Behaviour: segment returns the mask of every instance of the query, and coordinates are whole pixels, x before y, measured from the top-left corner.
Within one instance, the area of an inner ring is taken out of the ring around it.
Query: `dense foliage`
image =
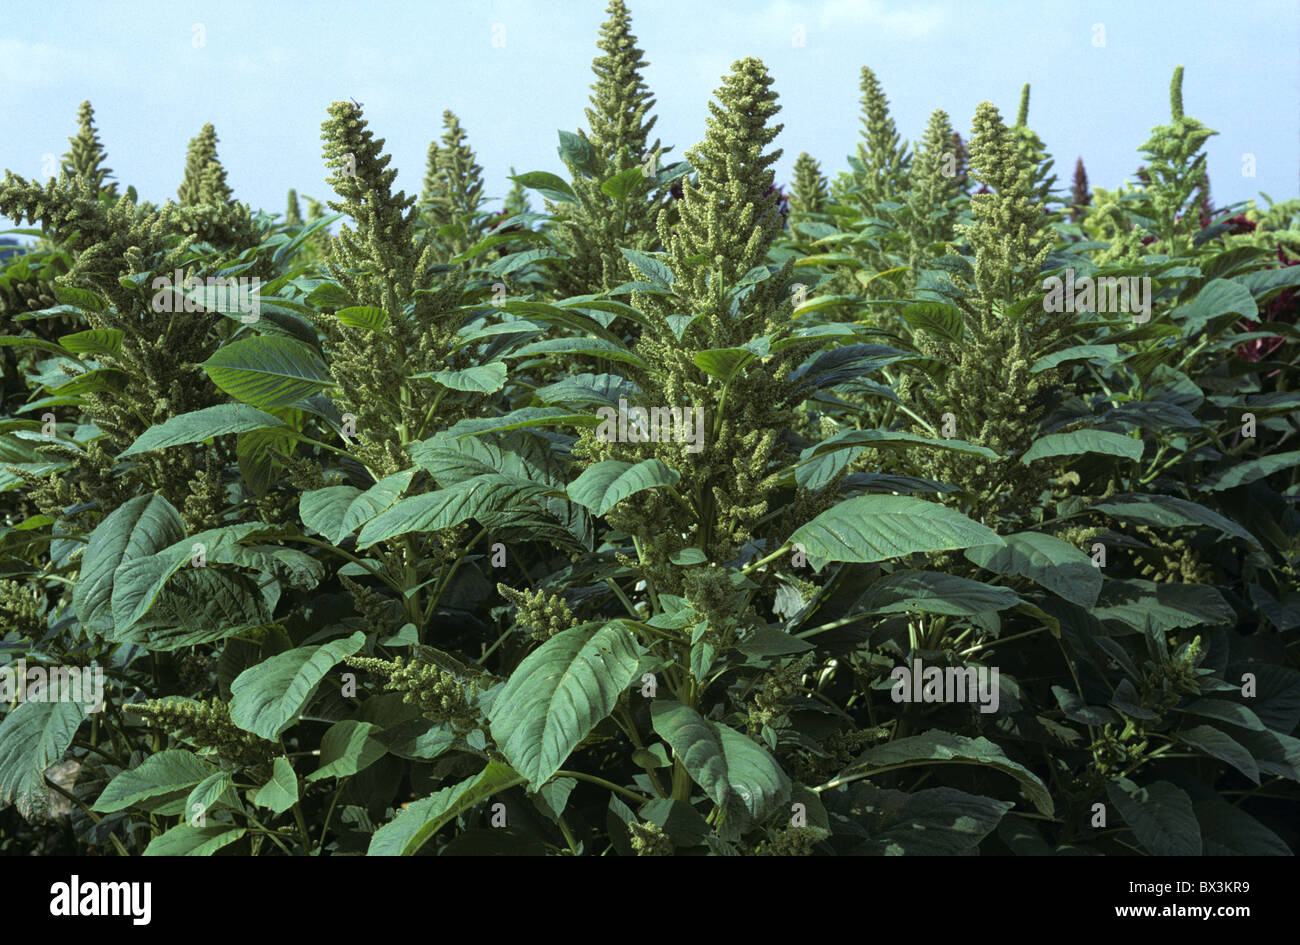
[[[1013,125],[985,101],[966,140],[938,110],[913,146],[901,138],[875,73],[862,69],[862,145],[832,182],[802,153],[788,202],[772,176],[780,108],[772,77],[756,58],[736,62],[709,104],[706,138],[674,162],[652,134],[654,104],[623,0],[611,2],[585,129],[558,135],[567,174],[518,173],[503,216],[491,215],[467,130],[447,111],[418,198],[394,191],[390,159],[354,101],[331,104],[322,131],[328,206],[290,194],[284,220],[235,202],[209,124],[192,140],[177,201],[155,206],[112,184],[88,102],[58,178],[43,184],[5,173],[0,208],[38,242],[1,260],[0,666],[50,681],[6,694],[0,737],[0,846],[7,852],[254,854],[1288,854],[1296,848],[1300,739],[1297,313],[1300,308],[1300,202],[1212,209],[1202,144],[1214,131],[1184,114],[1178,70],[1169,120],[1152,131],[1135,184],[1090,192],[1082,160],[1064,191],[1028,118],[1028,86]],[[103,674],[103,705],[50,697],[57,673]]]

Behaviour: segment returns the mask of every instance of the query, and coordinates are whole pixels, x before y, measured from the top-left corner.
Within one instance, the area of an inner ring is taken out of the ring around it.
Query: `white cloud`
[[[851,27],[867,27],[904,37],[917,38],[932,35],[942,26],[946,18],[946,10],[934,4],[909,4],[887,3],[882,0],[814,0],[810,2],[794,2],[790,0],[773,0],[758,17],[763,25],[786,29],[788,24],[801,23],[821,31],[829,31]]]
[[[0,82],[7,86],[39,88],[74,82],[104,84],[121,82],[125,72],[122,58],[101,49],[90,54],[44,42],[28,42],[13,38],[0,38]]]

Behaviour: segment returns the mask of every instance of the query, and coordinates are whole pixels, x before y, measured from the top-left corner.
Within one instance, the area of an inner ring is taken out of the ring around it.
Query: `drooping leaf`
[[[231,719],[238,727],[273,741],[295,721],[327,673],[344,658],[357,652],[365,644],[365,633],[357,632],[347,638],[316,646],[299,647],[272,657],[242,672],[231,684]]]
[[[640,661],[640,648],[624,625],[615,621],[598,628],[578,627],[556,634],[523,660],[497,694],[488,713],[492,736],[512,767],[535,789],[551,778],[578,744],[612,711],[619,696],[632,682]]]
[[[152,811],[177,799],[178,795],[187,795],[197,785],[219,769],[210,762],[185,749],[168,749],[149,756],[134,768],[122,771],[106,786],[93,806],[94,810],[106,813],[125,809],[133,806]]]
[[[143,433],[125,450],[118,455],[122,457],[178,445],[198,443],[219,436],[273,427],[285,427],[284,423],[270,414],[244,403],[218,405],[170,418],[160,425],[151,427]]]
[[[1141,788],[1131,782],[1122,783],[1113,781],[1107,785],[1107,793],[1123,820],[1132,830],[1141,847],[1153,856],[1201,856],[1203,851],[1200,831],[1191,800],[1183,790],[1166,781],[1158,781]]]
[[[444,825],[457,816],[499,792],[523,783],[526,779],[507,766],[493,760],[481,773],[412,803],[373,835],[366,856],[412,856]]]
[[[62,759],[82,722],[87,718],[88,707],[77,701],[45,700],[30,698],[20,702],[0,720],[0,804],[15,804],[34,796],[44,796],[48,790],[44,782],[44,772]]]
[[[1028,465],[1036,460],[1058,456],[1071,456],[1087,453],[1097,453],[1125,458],[1135,462],[1142,458],[1144,446],[1142,441],[1122,434],[1091,429],[1085,429],[1066,433],[1048,434],[1037,439],[1020,459],[1023,464]]]
[[[657,459],[648,459],[635,464],[614,460],[606,460],[589,467],[567,488],[571,500],[588,509],[598,516],[603,516],[619,502],[641,491],[676,484],[680,478],[679,474]]]
[[[1030,580],[1072,602],[1086,608],[1094,607],[1103,582],[1102,575],[1089,556],[1079,549],[1055,537],[1035,532],[1024,532],[1003,537],[1004,545],[991,547],[979,546],[966,549],[964,553],[969,560],[981,567],[998,574],[1015,574]]]
[[[829,561],[872,563],[913,553],[959,549],[982,545],[1002,545],[1002,540],[990,529],[945,506],[908,496],[868,495],[842,501],[797,530],[791,537],[792,542],[803,546],[808,554]]]
[[[1107,512],[1120,519],[1158,527],[1207,526],[1215,529],[1226,535],[1240,538],[1258,547],[1259,541],[1246,529],[1211,509],[1197,503],[1165,495],[1116,495],[1090,506],[1093,510]]]
[[[187,822],[171,828],[151,841],[143,852],[143,856],[211,856],[222,848],[240,839],[246,832],[246,828],[214,823],[201,827],[196,827]]]
[[[881,578],[870,587],[862,602],[863,608],[875,613],[915,612],[964,616],[1007,609],[1021,602],[1014,591],[949,574],[928,571],[902,570]]]
[[[790,779],[766,750],[747,736],[725,725],[702,717],[690,707],[671,699],[658,699],[651,706],[652,725],[655,732],[667,742],[693,779],[719,807],[742,824],[763,820],[789,798],[792,786]]]
[[[1033,772],[1007,757],[1001,747],[983,737],[971,738],[933,729],[920,735],[905,737],[867,750],[836,779],[842,782],[867,777],[875,770],[894,767],[939,764],[977,765],[1009,775],[1015,779],[1040,813],[1052,817],[1054,806],[1049,790]]]
[[[334,383],[323,361],[306,345],[283,336],[260,335],[235,341],[217,350],[202,366],[217,387],[240,402],[262,408],[288,406],[305,397],[329,387]]]
[[[256,805],[270,809],[275,814],[283,813],[295,804],[300,796],[297,778],[288,760],[282,756],[277,756],[273,764],[271,779],[254,794],[252,801]]]
[[[135,559],[149,556],[181,539],[185,532],[184,524],[178,512],[161,495],[149,494],[132,498],[110,514],[92,532],[82,559],[81,575],[73,590],[73,604],[82,625],[102,630],[111,625],[111,604],[115,575],[120,566]]]

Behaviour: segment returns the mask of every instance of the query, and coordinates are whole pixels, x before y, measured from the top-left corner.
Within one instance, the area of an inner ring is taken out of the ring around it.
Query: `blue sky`
[[[46,155],[66,152],[80,101],[90,98],[115,177],[155,202],[176,196],[188,140],[209,120],[217,127],[219,154],[238,199],[280,214],[287,189],[326,198],[319,129],[331,100],[356,98],[399,169],[397,187],[419,192],[429,140],[440,135],[443,109],[458,113],[487,176],[486,195],[504,196],[509,169],[564,171],[555,152],[557,129],[584,126],[595,42],[607,0],[436,0],[429,2],[214,2],[78,2],[51,0],[34,15],[6,16],[0,39],[0,76],[6,101],[0,165],[26,177],[41,177]],[[965,138],[977,103],[989,98],[1013,121],[1022,82],[1032,82],[1031,120],[1066,179],[1082,154],[1092,184],[1111,187],[1134,173],[1151,127],[1168,120],[1168,81],[1175,65],[1185,65],[1185,111],[1221,133],[1207,144],[1212,191],[1217,206],[1267,193],[1276,201],[1300,196],[1300,3],[1295,0],[1157,0],[889,2],[866,0],[629,0],[636,36],[650,63],[643,75],[658,99],[656,133],[679,157],[704,134],[706,103],[733,60],[753,54],[768,64],[782,105],[777,181],[788,181],[795,156],[807,149],[832,177],[859,140],[859,67],[872,66],[886,91],[902,136],[915,140],[933,108],[944,108]],[[1257,177],[1242,176],[1242,154],[1254,154]]]

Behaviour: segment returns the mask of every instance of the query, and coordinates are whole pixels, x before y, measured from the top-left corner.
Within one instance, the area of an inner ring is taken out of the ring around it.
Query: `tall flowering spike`
[[[1146,204],[1141,210],[1143,216],[1153,221],[1150,229],[1160,244],[1156,251],[1174,253],[1190,250],[1195,233],[1200,230],[1200,215],[1197,211],[1197,191],[1205,178],[1207,157],[1201,149],[1208,138],[1218,134],[1199,121],[1184,114],[1182,91],[1183,66],[1177,66],[1171,82],[1171,123],[1153,128],[1152,137],[1140,148],[1147,161],[1138,178],[1144,177]]]
[[[1201,182],[1198,186],[1198,204],[1202,222],[1202,227],[1206,226],[1214,210],[1211,194],[1210,182],[1208,172],[1203,172]]]
[[[727,292],[745,274],[764,261],[768,250],[784,226],[771,168],[783,152],[763,153],[784,126],[771,121],[781,109],[765,66],[755,57],[736,61],[710,103],[705,140],[686,154],[697,173],[697,182],[683,185],[683,198],[677,202],[681,223],[669,233],[666,213],[660,215],[660,235],[668,249],[678,293],[690,301],[693,311],[706,313],[704,321],[715,343],[744,334],[745,327],[732,323]]]
[[[414,198],[391,190],[397,172],[388,168],[391,158],[383,153],[384,139],[375,139],[356,104],[335,101],[322,128],[326,165],[334,172],[328,180],[340,199],[329,203],[330,208],[350,216],[356,229],[344,223],[332,244],[326,267],[356,304],[381,308],[385,316],[380,331],[344,325],[329,314],[316,319],[331,348],[330,371],[338,386],[340,408],[355,415],[359,441],[352,452],[378,477],[410,466],[404,446],[421,435],[431,420],[427,405],[437,391],[413,375],[448,368],[458,320],[448,314],[459,299],[462,281],[450,278],[436,293],[431,291],[435,249],[428,243],[421,244]],[[438,419],[459,419],[460,406],[448,403]]]
[[[401,317],[403,295],[415,289],[418,264],[414,199],[403,192],[391,193],[396,171],[388,168],[392,158],[383,153],[384,139],[374,139],[358,106],[348,102],[334,102],[329,108],[330,118],[321,126],[326,164],[334,173],[327,179],[340,199],[328,202],[329,208],[347,215],[356,223],[356,231],[343,224],[335,246],[329,270],[357,303],[382,307],[391,316]]]
[[[955,180],[959,190],[963,193],[967,192],[969,187],[968,180],[969,156],[964,142],[959,132],[954,130],[950,145],[954,160],[955,170]]]
[[[794,165],[794,177],[792,191],[789,201],[790,211],[789,222],[792,227],[799,223],[814,220],[824,213],[829,198],[826,178],[821,173],[819,163],[804,151],[799,156]]]
[[[178,202],[183,207],[206,205],[230,204],[234,195],[226,183],[226,174],[218,159],[216,147],[218,139],[212,124],[207,122],[196,137],[191,140],[188,148],[184,179],[178,190]]]
[[[735,62],[711,103],[705,139],[687,154],[699,180],[683,183],[676,225],[669,210],[659,214],[658,229],[667,249],[672,295],[633,293],[633,303],[647,318],[635,347],[644,367],[629,367],[638,391],[627,398],[635,409],[682,409],[698,418],[696,447],[658,437],[650,441],[609,437],[588,427],[573,452],[584,459],[635,462],[654,457],[679,474],[697,499],[683,502],[685,490],[647,490],[620,503],[608,513],[610,524],[633,536],[643,557],[639,572],[653,587],[687,598],[714,627],[736,622],[730,587],[721,568],[685,569],[671,563],[671,556],[687,547],[700,548],[711,561],[730,561],[762,530],[781,472],[796,455],[781,435],[795,425],[796,384],[789,375],[822,341],[802,341],[740,365],[725,380],[695,362],[698,351],[735,347],[791,330],[791,258],[775,273],[766,263],[766,253],[783,226],[771,167],[781,152],[765,153],[781,127],[772,122],[779,110],[771,79],[761,61],[751,58]],[[664,277],[657,265],[643,278]],[[749,284],[741,279],[761,266]]]
[[[531,207],[524,187],[517,181],[512,180],[512,184],[503,202],[503,215],[507,218],[520,214],[530,212]],[[509,170],[512,178],[517,175],[513,165]]]
[[[905,187],[911,159],[889,113],[888,101],[873,71],[865,65],[861,71],[862,138],[857,147],[858,158],[865,169],[865,174],[855,174],[856,182],[860,189],[859,199],[865,208],[870,208],[880,201],[892,199],[902,193]]]
[[[569,295],[608,290],[633,278],[619,247],[651,252],[659,246],[655,222],[669,195],[653,181],[661,156],[671,150],[648,138],[658,118],[649,113],[656,102],[640,75],[647,63],[632,31],[630,15],[623,0],[612,0],[597,43],[600,53],[591,62],[596,81],[591,87],[590,106],[585,109],[589,130],[579,130],[577,147],[561,150],[578,202],[549,206],[557,234],[570,251],[557,279],[558,290]],[[604,192],[601,187],[609,179],[637,168],[645,169],[643,175],[621,199]]]
[[[1035,198],[1034,167],[1017,144],[993,103],[985,101],[978,106],[973,124],[971,163],[976,178],[992,192],[972,195],[971,208],[976,223],[967,229],[975,252],[975,278],[977,292],[986,306],[1008,305],[1036,291],[1040,268],[1052,245],[1051,234],[1043,232],[1045,216]]]
[[[437,139],[430,141],[427,149],[426,166],[422,193],[419,203],[421,209],[431,207],[438,198],[441,189],[440,170],[438,155],[440,149]]]
[[[291,226],[301,225],[303,221],[298,195],[295,189],[291,189],[288,191],[285,221],[286,225]]]
[[[1091,205],[1091,198],[1086,171],[1081,156],[1076,162],[1072,185],[1071,211],[1070,218],[1072,222],[1079,222],[1083,216],[1083,208]]]
[[[951,240],[953,215],[947,206],[960,192],[956,176],[956,157],[952,151],[952,130],[950,120],[943,110],[935,110],[930,117],[924,136],[910,170],[910,184],[907,198],[911,213],[911,238],[916,252],[932,242]]]
[[[113,172],[103,164],[107,157],[98,136],[94,123],[94,113],[90,102],[86,101],[80,104],[78,134],[70,139],[70,150],[63,156],[62,169],[68,174],[84,178],[89,181],[95,193],[104,194],[113,198],[117,198],[117,184],[105,181]]]
[[[429,161],[420,207],[421,213],[436,231],[446,227],[453,228],[447,233],[438,235],[437,240],[448,256],[458,255],[482,238],[486,216],[481,209],[483,185],[482,169],[476,162],[474,153],[467,143],[467,136],[454,113],[447,109],[443,114],[444,130],[441,146],[430,144],[428,157]]]
[[[606,12],[610,18],[602,25],[597,45],[602,53],[593,60],[592,69],[597,78],[590,101],[594,107],[584,109],[590,130],[585,136],[610,172],[617,173],[641,164],[644,156],[659,151],[659,140],[647,146],[649,135],[658,118],[649,114],[656,101],[642,79],[640,70],[648,64],[631,31],[631,17],[623,0],[611,0]]]
[[[1051,200],[1051,191],[1056,181],[1055,176],[1049,174],[1052,162],[1040,137],[1027,125],[1030,100],[1030,86],[1027,82],[1023,87],[1018,109],[1017,120],[1011,131],[1017,149],[1025,160],[1033,165],[1035,194],[1037,201],[1045,205]]]

